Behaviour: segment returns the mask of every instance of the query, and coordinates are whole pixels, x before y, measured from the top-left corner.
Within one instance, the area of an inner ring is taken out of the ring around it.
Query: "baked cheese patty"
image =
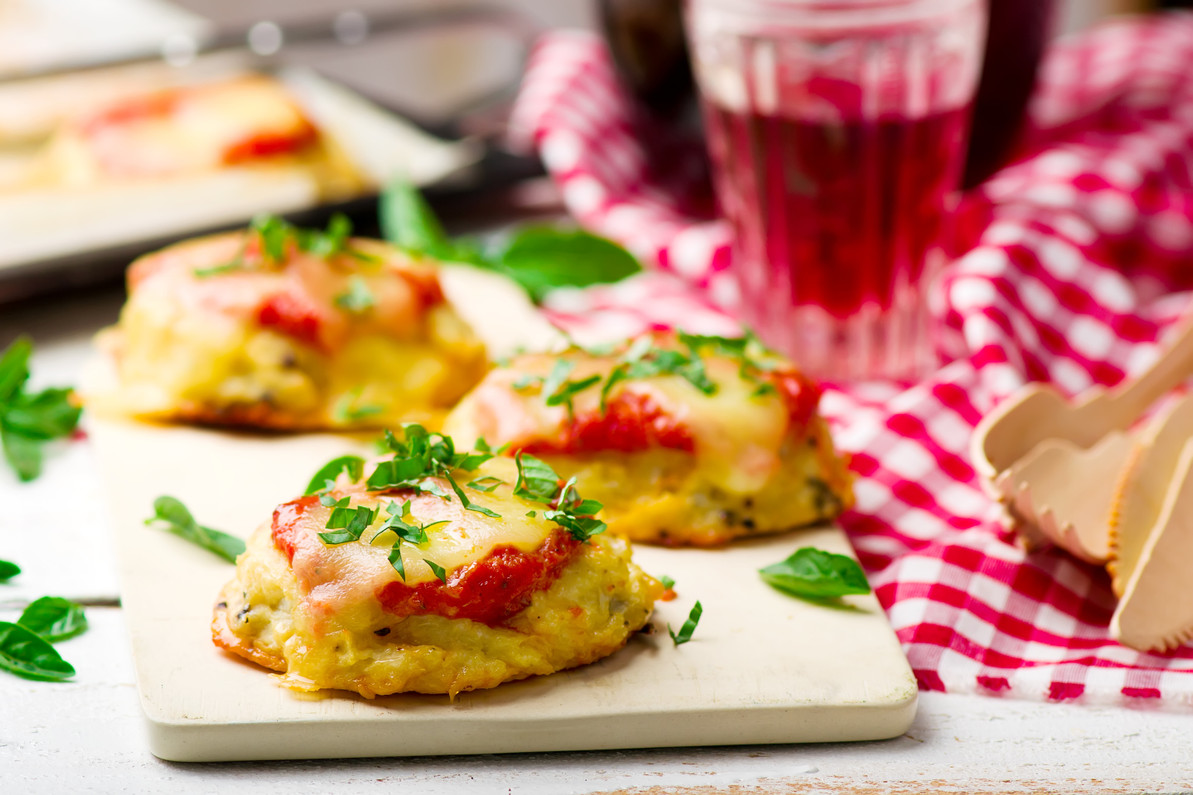
[[[842,458],[835,452],[826,423],[817,412],[820,391],[793,366],[751,338],[729,339],[682,334],[654,334],[598,352],[574,347],[561,354],[525,354],[496,368],[448,415],[444,431],[461,439],[483,437],[495,446],[506,445],[511,456],[521,450],[540,456],[566,477],[575,476],[582,492],[602,503],[609,528],[636,541],[668,545],[712,546],[743,536],[776,532],[832,518],[852,504],[851,477]]]
[[[334,221],[324,234],[296,229],[277,218],[265,218],[248,230],[183,242],[135,261],[128,272],[128,300],[115,327],[102,335],[100,342],[114,363],[117,386],[110,394],[92,396],[93,407],[158,420],[277,429],[307,429],[381,427],[448,407],[481,378],[488,365],[482,343],[443,297],[435,268],[379,241],[347,237],[346,221]]]
[[[296,690],[342,689],[368,697],[405,692],[451,695],[586,664],[615,652],[647,621],[663,586],[631,563],[629,542],[615,537],[574,533],[550,518],[551,509],[513,494],[520,477],[512,461],[500,458],[464,473],[459,468],[432,476],[422,475],[397,488],[370,489],[341,477],[332,488],[281,505],[252,536],[217,604],[212,627],[215,644],[282,674],[281,683]],[[551,484],[555,506],[582,504],[572,490]],[[599,531],[600,523],[589,518],[584,526]],[[407,457],[398,476],[409,475]]]
[[[325,198],[349,195],[359,190],[363,179],[337,143],[321,133],[282,83],[264,75],[242,75],[225,79],[127,97],[89,111],[66,122],[46,148],[42,178],[44,182],[80,187],[136,180],[178,178],[229,169],[296,169],[315,177]]]

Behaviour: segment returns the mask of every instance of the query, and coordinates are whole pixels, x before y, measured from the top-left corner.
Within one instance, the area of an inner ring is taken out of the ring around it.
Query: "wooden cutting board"
[[[852,555],[844,534],[834,526],[808,529],[716,550],[676,550],[636,546],[634,559],[651,574],[674,577],[678,599],[658,605],[649,633],[635,635],[625,649],[591,666],[456,697],[412,695],[364,699],[351,694],[305,697],[280,687],[270,673],[214,647],[208,628],[216,594],[233,573],[228,563],[172,535],[143,525],[156,497],[167,493],[183,500],[202,523],[244,536],[270,516],[275,505],[299,495],[316,469],[332,457],[352,451],[361,441],[334,435],[260,436],[92,419],[90,429],[111,509],[125,610],[153,754],[173,761],[211,761],[459,754],[883,739],[903,734],[915,716],[916,682],[881,608],[873,596],[845,598],[841,607],[816,606],[781,594],[760,581],[756,569],[782,559],[804,544]],[[691,643],[674,647],[666,625],[679,629],[697,599],[705,613]]]

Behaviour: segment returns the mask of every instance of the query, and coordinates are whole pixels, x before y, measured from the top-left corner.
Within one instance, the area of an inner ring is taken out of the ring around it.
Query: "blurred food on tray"
[[[227,168],[252,167],[296,169],[311,175],[326,197],[343,196],[361,189],[363,178],[335,140],[323,134],[283,84],[265,75],[242,74],[222,80],[128,96],[66,119],[43,148],[30,161],[21,181],[6,186],[9,191],[46,186],[82,187],[129,181],[183,177]]]
[[[482,154],[476,142],[448,142],[433,137],[344,87],[302,68],[287,68],[272,74],[244,71],[232,59],[201,63],[199,80],[189,71],[156,72],[138,67],[121,67],[98,104],[87,100],[98,79],[93,73],[43,79],[56,88],[34,111],[37,124],[12,123],[37,80],[0,85],[0,272],[8,267],[244,222],[261,212],[292,212],[375,193],[386,181],[399,176],[419,186],[438,182],[473,164]]]

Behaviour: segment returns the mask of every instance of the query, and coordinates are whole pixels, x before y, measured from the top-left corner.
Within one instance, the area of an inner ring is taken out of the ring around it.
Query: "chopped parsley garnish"
[[[429,540],[427,529],[443,524],[448,524],[447,519],[421,525],[412,523],[408,520],[412,519],[410,511],[411,504],[410,500],[406,500],[400,507],[394,500],[386,507],[386,511],[390,516],[381,527],[374,540],[386,531],[393,531],[399,539],[417,545],[427,544]]]
[[[561,479],[548,464],[530,454],[520,453],[515,457],[519,475],[514,494],[527,500],[548,505],[550,509],[541,511],[544,518],[568,530],[575,540],[583,542],[607,529],[607,524],[593,517],[604,507],[598,501],[581,499],[576,489],[574,476],[561,486]]]
[[[708,375],[702,354],[709,350],[737,361],[741,378],[757,385],[750,396],[760,397],[777,392],[776,387],[765,375],[780,366],[771,353],[752,333],[737,338],[691,334],[678,330],[677,337],[684,350],[656,346],[652,335],[644,335],[635,339],[618,358],[600,388],[600,410],[602,414],[607,410],[608,400],[615,387],[623,381],[670,375],[682,377],[703,394],[714,395],[719,387]],[[560,361],[543,384],[548,406],[567,402],[570,409],[572,396],[602,381],[599,377],[570,381],[565,380],[572,367],[562,367]],[[586,348],[572,343],[574,347],[594,356],[604,356],[612,353],[606,348]]]
[[[435,576],[443,583],[447,583],[447,577],[445,569],[429,559],[423,559],[423,561],[432,571]]]
[[[329,530],[336,530],[340,532],[320,533],[319,538],[327,544],[332,545],[341,544],[359,540],[364,531],[372,524],[377,514],[377,509],[364,506],[351,507],[350,503],[351,497],[344,497],[334,503],[333,508],[325,526]]]
[[[341,213],[335,213],[330,217],[326,231],[321,231],[309,229],[292,229],[300,249],[321,257],[328,257],[338,253],[348,251],[347,243],[352,233],[352,225],[349,219]]]
[[[192,274],[197,278],[208,278],[247,269],[243,261],[243,252],[234,260],[213,266],[193,269]]]
[[[444,476],[455,493],[465,510],[475,512],[493,518],[501,518],[500,514],[497,513],[488,508],[476,504],[471,501],[449,472]]]
[[[546,397],[546,405],[553,406],[563,404],[567,406],[569,413],[573,413],[573,396],[578,393],[595,385],[603,379],[600,375],[596,374],[576,381],[566,381]]]
[[[465,485],[469,488],[486,493],[490,493],[500,485],[504,484],[505,481],[494,476],[487,476],[471,481]]]
[[[280,264],[286,257],[287,244],[296,237],[296,229],[283,219],[274,215],[259,215],[253,219],[250,225],[250,231],[258,235],[262,251],[263,257],[274,264]]]
[[[338,477],[341,473],[346,473],[351,480],[356,481],[362,476],[365,460],[359,456],[347,455],[332,459],[314,474],[304,491],[304,495],[310,495],[331,488]]]
[[[668,623],[667,628],[675,646],[681,645],[690,641],[702,615],[703,610],[700,602],[696,601],[689,614],[687,619],[678,632],[674,631]]]
[[[548,464],[534,456],[520,451],[515,457],[518,471],[518,477],[514,490],[514,495],[533,502],[551,503],[560,489],[561,481],[558,475]]]
[[[5,582],[19,574],[22,571],[18,565],[10,561],[4,560],[0,560],[0,582]]]
[[[427,478],[442,477],[449,480],[454,490],[458,488],[451,479],[451,471],[458,470],[472,471],[495,456],[492,451],[467,453],[457,452],[452,439],[441,434],[429,432],[419,424],[403,425],[404,439],[400,441],[390,430],[385,432],[385,446],[394,457],[380,463],[366,481],[367,487],[372,490],[409,488],[421,492],[429,491],[428,485],[438,487],[435,483],[425,484],[420,482]],[[437,495],[444,496],[443,490],[438,488]]]
[[[406,579],[406,575],[401,546],[400,544],[395,543],[392,547],[388,555],[388,560],[392,567],[397,573],[404,583]]]
[[[542,382],[542,392],[545,396],[545,401],[548,406],[566,405],[570,414],[573,412],[573,396],[578,393],[595,385],[601,381],[602,377],[596,374],[575,381],[567,380],[575,366],[572,361],[564,359],[557,359],[550,373]]]
[[[359,275],[354,275],[349,278],[346,291],[337,295],[334,299],[335,306],[353,315],[363,315],[370,311],[376,304],[376,299],[365,280]]]
[[[25,389],[30,375],[29,361],[32,353],[32,342],[26,337],[18,337],[0,356],[0,442],[6,459],[21,481],[28,482],[38,477],[41,473],[43,457],[42,447],[46,442],[71,435],[77,426],[81,409],[72,404],[72,390],[65,388],[48,388],[32,394]]]
[[[169,496],[160,496],[154,502],[155,515],[145,520],[145,525],[170,532],[215,554],[229,562],[235,563],[237,556],[245,551],[245,542],[238,537],[198,524],[190,512],[181,501]]]
[[[464,509],[500,519],[499,513],[472,500],[455,476],[458,472],[472,472],[506,448],[495,452],[482,438],[476,441],[477,452],[457,451],[452,439],[413,423],[401,428],[401,438],[388,430],[384,432],[383,447],[392,456],[379,462],[365,479],[362,459],[347,455],[329,462],[311,479],[307,494],[318,493],[322,504],[332,509],[324,527],[331,532],[317,534],[324,543],[331,545],[359,541],[366,529],[374,524],[380,509],[351,504],[351,495],[337,498],[332,491],[337,476],[346,471],[354,482],[362,479],[370,491],[406,490],[450,500],[454,497]],[[581,499],[574,478],[564,483],[549,465],[531,455],[517,455],[518,477],[513,494],[544,506],[542,517],[557,524],[579,542],[605,531],[606,524],[593,516],[603,508],[598,501]],[[389,502],[385,509],[388,517],[368,542],[391,546],[387,559],[404,582],[407,575],[402,550],[403,542],[419,546],[429,542],[427,530],[450,520],[419,524],[411,514],[411,500]],[[496,476],[483,476],[467,482],[465,488],[488,494],[506,482]],[[440,580],[446,582],[446,572],[431,561],[424,560]],[[394,541],[381,538],[386,532],[394,532]],[[450,493],[440,485],[440,478],[450,486]],[[526,515],[535,518],[539,512],[531,509]]]
[[[360,403],[362,389],[356,388],[341,397],[336,403],[333,409],[333,417],[337,422],[348,424],[385,412],[385,407],[381,405],[364,403]]]
[[[544,383],[544,379],[540,376],[532,375],[522,375],[513,382],[512,387],[517,391],[526,391],[535,386],[540,386]]]
[[[448,524],[447,519],[420,525],[411,522],[410,501],[406,500],[400,507],[392,500],[386,509],[390,516],[373,539],[374,543],[385,531],[393,531],[399,539],[392,544],[388,557],[389,562],[404,582],[406,575],[402,553],[401,542],[403,541],[419,546],[429,542],[428,529],[443,524]]]
[[[665,589],[670,590],[674,588],[675,583],[674,579],[667,575],[661,575],[659,578],[660,583],[662,584]]]
[[[853,594],[868,594],[871,590],[864,573],[856,561],[845,555],[831,553],[812,547],[802,547],[784,560],[759,570],[762,579],[776,589],[793,596],[814,601],[823,601]]]
[[[341,213],[336,213],[330,219],[326,230],[307,229],[294,226],[281,217],[270,214],[262,214],[252,219],[240,249],[235,258],[228,262],[209,267],[193,269],[192,274],[198,278],[205,278],[243,270],[254,270],[254,265],[246,260],[248,245],[255,237],[259,245],[261,254],[261,264],[269,268],[281,266],[286,260],[291,247],[324,259],[340,254],[346,254],[361,260],[371,261],[376,258],[350,248],[349,241],[352,230],[351,221]]]

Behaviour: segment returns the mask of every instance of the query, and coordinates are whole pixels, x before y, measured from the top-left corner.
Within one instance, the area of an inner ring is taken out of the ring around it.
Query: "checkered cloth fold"
[[[1162,655],[1135,652],[1112,641],[1107,630],[1115,602],[1105,571],[1054,549],[1028,553],[1019,548],[995,504],[984,494],[966,453],[972,428],[995,404],[1028,380],[1050,380],[1068,393],[1118,381],[1157,356],[1157,341],[1187,307],[1193,279],[1193,16],[1166,15],[1117,21],[1056,43],[1046,57],[1019,159],[964,199],[962,249],[942,279],[940,368],[920,383],[827,384],[822,404],[840,447],[852,454],[858,505],[841,520],[924,689],[1042,699],[1187,707],[1193,704],[1193,644]],[[731,258],[729,228],[700,204],[700,160],[673,148],[661,163],[648,149],[603,43],[592,34],[561,32],[545,36],[534,53],[512,120],[513,138],[537,149],[579,223],[622,242],[656,268],[621,284],[554,293],[548,305],[555,320],[579,337],[617,337],[671,324],[712,333],[732,332],[734,291],[725,274]]]

